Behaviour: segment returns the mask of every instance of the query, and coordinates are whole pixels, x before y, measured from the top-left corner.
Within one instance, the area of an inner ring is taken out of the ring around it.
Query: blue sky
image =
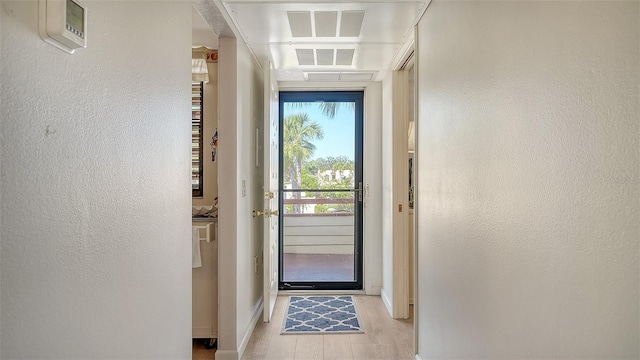
[[[322,114],[319,108],[319,104],[310,104],[309,106],[292,108],[285,106],[285,117],[292,114],[299,113],[307,113],[311,119],[319,123],[324,132],[324,139],[315,141],[316,149],[312,159],[331,157],[346,156],[353,161],[354,158],[355,121],[353,108],[344,104],[339,109],[335,118],[328,118]]]

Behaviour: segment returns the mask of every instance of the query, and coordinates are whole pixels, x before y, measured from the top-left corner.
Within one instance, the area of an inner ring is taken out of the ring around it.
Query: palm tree
[[[288,116],[284,119],[283,133],[284,147],[283,152],[285,172],[285,180],[291,181],[293,189],[300,189],[302,182],[302,166],[304,161],[312,157],[315,147],[311,140],[318,140],[322,139],[324,135],[321,127],[316,121],[312,121],[306,113],[299,113]],[[295,213],[301,213],[302,207],[297,204],[293,206]],[[300,193],[294,191],[293,198],[300,199]]]
[[[319,102],[288,102],[287,105],[289,105],[293,108],[300,108],[310,106],[317,103],[321,112],[327,117],[333,119],[336,115],[338,111],[343,103],[341,102],[330,102],[323,101]],[[347,105],[351,111],[355,109],[355,102],[348,102]]]

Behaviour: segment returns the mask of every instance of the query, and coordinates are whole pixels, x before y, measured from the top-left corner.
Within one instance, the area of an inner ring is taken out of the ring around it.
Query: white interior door
[[[264,65],[264,89],[265,107],[264,112],[265,116],[264,123],[264,192],[265,196],[264,205],[265,216],[264,223],[264,321],[269,322],[273,312],[278,291],[279,278],[278,274],[279,262],[279,213],[278,209],[279,199],[279,113],[278,86],[274,76],[272,64],[267,61]]]

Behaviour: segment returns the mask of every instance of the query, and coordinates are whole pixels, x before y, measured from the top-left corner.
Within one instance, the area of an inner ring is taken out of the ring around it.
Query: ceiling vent
[[[314,11],[315,25],[315,37],[336,37],[337,27],[337,21],[338,11]]]
[[[376,73],[374,72],[304,72],[303,74],[306,81],[348,81],[352,82],[367,81],[372,81]]]
[[[355,49],[295,49],[298,62],[299,65],[304,66],[352,66]]]
[[[299,65],[315,65],[315,62],[313,49],[296,49],[296,53]]]
[[[360,35],[365,11],[357,10],[359,11],[344,11],[342,12],[340,28],[340,37],[359,37]]]
[[[311,17],[311,13],[308,11],[288,11],[287,14],[291,31],[293,37],[312,37]]]
[[[354,53],[355,49],[337,49],[336,60],[336,65],[348,66],[352,65]]]
[[[317,65],[322,66],[329,66],[334,65],[334,49],[316,49],[317,61]]]
[[[373,80],[374,74],[373,72],[342,72],[344,73],[340,73],[340,80],[343,81],[369,81]]]
[[[335,72],[329,73],[311,72],[313,73],[305,73],[305,77],[307,81],[339,81],[340,79],[340,73]]]
[[[287,14],[291,33],[294,38],[303,37],[360,37],[361,30],[365,11],[361,10],[340,11],[334,11],[313,11],[313,23],[310,11],[288,11]]]

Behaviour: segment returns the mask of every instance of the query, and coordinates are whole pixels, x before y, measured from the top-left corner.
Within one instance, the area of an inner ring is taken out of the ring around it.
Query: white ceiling
[[[335,0],[313,1],[221,0],[222,4],[239,33],[259,60],[269,59],[274,65],[277,81],[351,80],[355,78],[362,79],[381,80],[382,72],[389,69],[412,37],[413,26],[427,5],[425,1],[381,1],[373,0],[363,1],[353,0],[348,2]]]

